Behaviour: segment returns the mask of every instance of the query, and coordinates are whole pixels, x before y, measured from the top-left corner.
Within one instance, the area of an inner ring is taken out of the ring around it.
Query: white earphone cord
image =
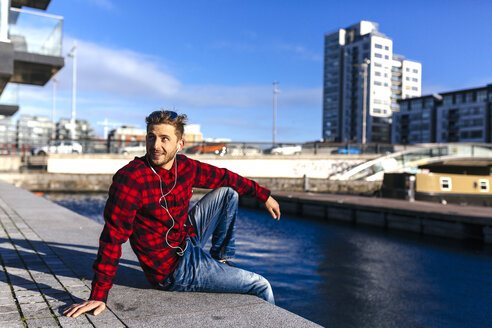
[[[182,256],[183,256],[186,249],[187,249],[188,243],[186,243],[186,245],[184,249],[179,246],[172,246],[168,241],[168,235],[175,224],[175,221],[168,209],[167,202],[165,198],[175,187],[177,182],[177,168],[176,153],[174,156],[175,178],[174,184],[173,185],[171,189],[165,194],[163,192],[162,184],[162,180],[150,163],[146,155],[146,157],[145,157],[149,165],[149,166],[154,173],[159,179],[159,183],[160,187],[161,197],[159,200],[159,205],[163,208],[165,209],[172,221],[172,225],[171,226],[166,233],[165,238],[166,244],[170,247],[174,249],[179,249],[179,251],[177,251],[177,255]],[[161,204],[161,201],[163,198],[166,205],[164,208]],[[179,147],[178,150],[179,152]]]

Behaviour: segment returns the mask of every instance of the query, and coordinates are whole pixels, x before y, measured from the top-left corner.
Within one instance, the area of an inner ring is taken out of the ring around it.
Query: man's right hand
[[[77,318],[80,315],[84,313],[89,311],[94,310],[93,314],[96,315],[100,314],[101,312],[105,310],[106,306],[105,302],[93,300],[89,300],[82,303],[80,303],[74,304],[69,307],[63,311],[63,314],[69,317]]]

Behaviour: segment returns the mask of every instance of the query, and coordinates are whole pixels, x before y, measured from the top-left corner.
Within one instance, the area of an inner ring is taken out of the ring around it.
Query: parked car
[[[137,154],[142,155],[146,153],[146,148],[145,144],[132,144],[132,145],[120,147],[117,151],[120,154]]]
[[[226,153],[227,149],[227,146],[223,143],[207,143],[203,144],[200,144],[187,148],[185,152],[188,154],[210,154],[210,153],[222,156]]]
[[[302,149],[301,145],[279,145],[267,149],[263,152],[267,154],[282,155],[296,155],[301,154]]]
[[[344,148],[339,148],[337,151],[338,154],[360,154],[361,152],[359,147],[355,146],[348,146]]]
[[[50,145],[34,148],[30,151],[34,155],[39,155],[56,154],[54,153],[63,154],[81,154],[83,148],[80,143],[75,141],[58,140],[50,143]]]
[[[257,155],[262,153],[261,148],[257,146],[249,145],[244,145],[235,144],[231,145],[227,145],[227,154],[234,156],[251,155]]]

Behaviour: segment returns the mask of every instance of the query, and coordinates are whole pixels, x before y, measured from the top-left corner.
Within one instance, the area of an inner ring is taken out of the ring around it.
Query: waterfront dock
[[[420,234],[465,240],[469,239],[492,243],[492,207],[464,206],[453,204],[444,204],[421,201],[411,201],[393,199],[348,195],[302,192],[275,191],[273,195],[280,205],[282,213],[297,215],[324,220],[330,220],[362,225],[378,227],[383,229],[409,231]],[[249,207],[260,207],[255,199],[241,198],[241,205]]]
[[[232,294],[165,292],[153,289],[147,281],[128,243],[124,244],[123,253],[105,311],[97,316],[86,314],[76,319],[64,317],[61,312],[70,304],[88,299],[93,272],[91,266],[96,255],[101,225],[36,195],[0,180],[0,327],[188,327],[193,326],[212,327],[320,327],[314,323],[253,296]]]

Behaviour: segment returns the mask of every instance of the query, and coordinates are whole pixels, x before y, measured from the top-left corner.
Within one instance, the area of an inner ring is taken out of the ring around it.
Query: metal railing
[[[14,50],[26,52],[60,57],[62,52],[62,40],[63,18],[64,17],[41,13],[15,8],[11,8],[9,18],[9,38],[14,46]]]
[[[278,143],[274,145],[270,142],[257,142],[203,141],[195,143],[186,142],[182,153],[193,155],[205,154],[225,156],[281,155],[342,155],[387,154],[408,149],[415,148],[415,146],[407,145],[371,144],[310,142],[306,143]],[[51,140],[45,136],[37,136],[33,133],[24,133],[25,138],[20,138],[15,132],[15,127],[10,127],[8,135],[0,135],[0,155],[33,155],[55,153],[94,154],[128,154],[141,155],[145,154],[145,142],[137,142],[116,140],[96,139],[60,140]],[[62,150],[55,147],[62,141],[72,144],[72,148],[66,147]]]
[[[415,149],[407,150],[391,154],[369,161],[341,174],[330,178],[334,180],[378,180],[382,179],[382,173],[387,172],[410,172],[419,165],[426,164],[440,160],[455,158],[490,158],[492,161],[492,144],[474,144],[457,143],[453,144],[424,144],[420,145],[421,149]]]

